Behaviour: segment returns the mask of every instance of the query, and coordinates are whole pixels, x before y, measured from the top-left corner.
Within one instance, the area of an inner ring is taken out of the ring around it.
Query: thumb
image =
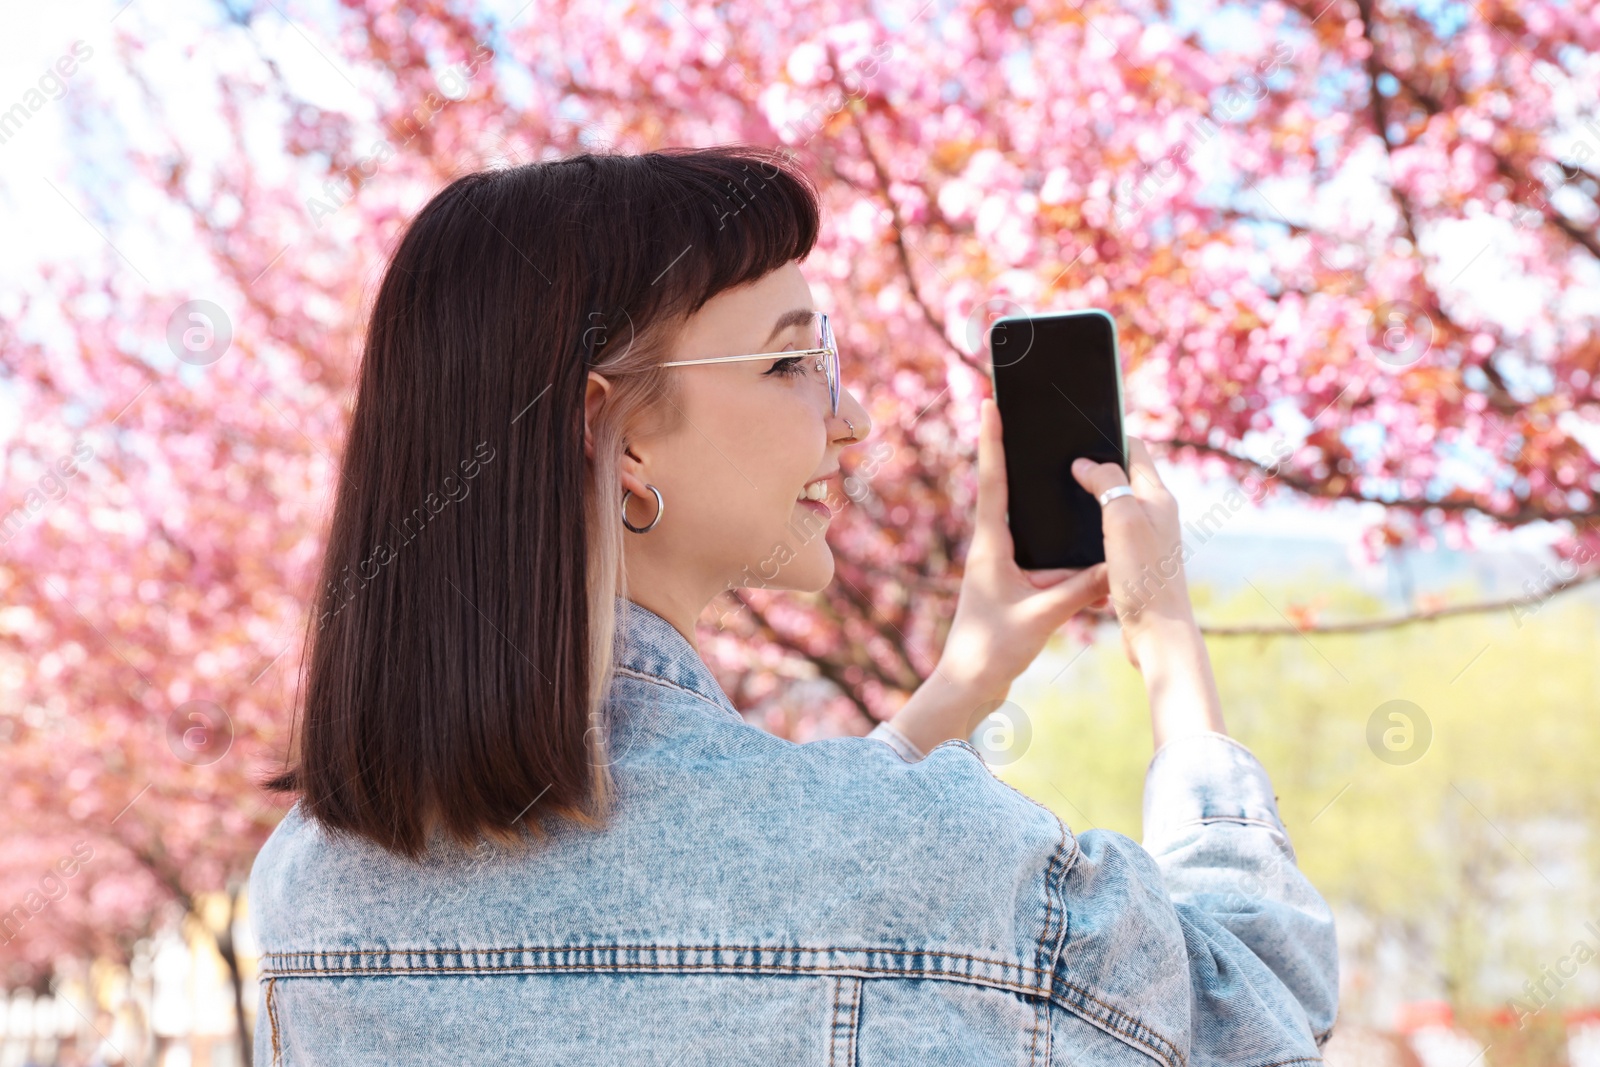
[[[993,399],[986,398],[981,402],[978,459],[978,487],[973,548],[989,551],[997,555],[1008,555],[1012,549],[1006,518],[1008,492],[999,412]]]
[[[1044,614],[1051,617],[1059,616],[1062,621],[1109,595],[1109,568],[1107,563],[1102,562],[1081,570],[1070,572],[1070,576],[1040,592],[1037,596]]]
[[[1082,568],[1054,568],[1052,569],[1028,570],[1022,571],[1028,582],[1037,589],[1042,590],[1051,588],[1081,572]]]
[[[1071,463],[1071,471],[1074,477],[1084,489],[1096,496],[1115,486],[1129,484],[1126,473],[1118,463],[1098,463],[1088,457],[1080,457]]]

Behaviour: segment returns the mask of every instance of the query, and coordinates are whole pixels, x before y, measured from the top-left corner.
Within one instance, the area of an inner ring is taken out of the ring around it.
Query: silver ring
[[[657,505],[656,515],[648,525],[643,527],[636,527],[629,520],[626,514],[626,506],[632,490],[625,490],[621,505],[621,515],[624,526],[631,532],[638,534],[647,533],[654,529],[661,519],[664,509],[664,501],[660,492],[655,486],[647,483],[647,487],[655,497]]]
[[[847,417],[844,420],[850,430],[851,434],[850,440],[853,441],[858,439],[852,423]]]
[[[1119,485],[1111,488],[1099,494],[1097,498],[1102,508],[1112,500],[1125,496],[1133,496],[1133,491],[1129,485]]]

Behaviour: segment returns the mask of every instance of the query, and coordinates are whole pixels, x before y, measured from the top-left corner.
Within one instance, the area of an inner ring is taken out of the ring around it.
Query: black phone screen
[[[991,325],[990,338],[996,403],[1000,413],[1008,488],[1008,519],[1019,567],[1030,569],[1089,566],[1105,560],[1100,503],[1071,476],[1070,464],[1080,456],[1128,467],[1122,419],[1121,382],[1114,323],[1103,311],[1087,311],[1062,314],[1003,318]]]

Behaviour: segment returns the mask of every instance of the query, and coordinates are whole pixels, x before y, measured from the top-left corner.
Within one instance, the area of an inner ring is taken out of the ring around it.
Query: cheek
[[[691,421],[673,458],[677,495],[697,513],[685,532],[692,537],[710,538],[720,543],[737,542],[740,553],[769,550],[774,538],[783,538],[801,488],[821,468],[826,451],[826,419],[805,397],[784,395],[779,389],[752,389],[700,395],[694,409],[686,411]]]
[[[824,429],[815,411],[800,403],[769,406],[762,416],[748,418],[735,435],[726,455],[745,477],[736,475],[746,497],[751,500],[771,501],[775,504],[793,504],[800,489],[820,468],[825,450]]]

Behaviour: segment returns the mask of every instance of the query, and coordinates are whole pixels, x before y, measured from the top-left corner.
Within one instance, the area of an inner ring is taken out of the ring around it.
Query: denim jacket
[[[606,830],[560,829],[529,851],[441,849],[414,863],[366,843],[332,840],[296,804],[257,855],[250,883],[250,917],[261,953],[257,1064],[761,1065],[1008,1064],[1053,1065],[1286,1065],[1318,1062],[1336,1013],[1336,942],[1329,908],[1297,869],[1266,772],[1244,746],[1215,733],[1172,740],[1151,761],[1144,792],[1144,845],[1103,829],[1074,835],[1053,813],[996,779],[972,745],[953,739],[922,755],[893,731],[795,744],[745,723],[690,644],[662,617],[620,601],[618,673],[609,704],[618,798]]]

